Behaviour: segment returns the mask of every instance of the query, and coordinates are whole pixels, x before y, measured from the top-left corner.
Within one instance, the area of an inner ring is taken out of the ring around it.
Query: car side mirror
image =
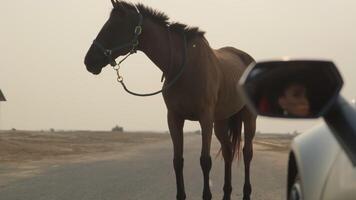
[[[343,81],[339,72],[334,63],[330,61],[308,60],[290,60],[286,61],[274,61],[253,63],[248,68],[240,80],[240,85],[249,106],[258,114],[264,116],[287,118],[317,118],[324,115],[331,106],[336,100],[343,85]]]
[[[339,93],[343,85],[343,81],[339,72],[333,62],[329,61],[305,60],[291,60],[287,61],[280,61],[260,62],[251,64],[240,79],[240,87],[242,96],[244,96],[248,106],[259,115],[286,118],[317,118],[322,116],[329,128],[331,132],[349,157],[353,165],[356,166],[356,111]]]

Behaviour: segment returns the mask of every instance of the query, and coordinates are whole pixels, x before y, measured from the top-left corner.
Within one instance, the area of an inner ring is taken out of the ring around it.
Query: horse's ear
[[[111,0],[111,2],[114,8],[118,7],[117,6],[117,1],[115,0]]]
[[[124,8],[124,7],[121,2],[123,1],[117,0],[111,0],[111,2],[114,8]]]
[[[124,8],[123,5],[122,5],[120,0],[111,0],[111,2],[114,8]]]

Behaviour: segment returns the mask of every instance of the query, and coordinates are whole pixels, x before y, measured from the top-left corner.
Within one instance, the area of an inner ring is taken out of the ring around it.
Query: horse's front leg
[[[184,119],[180,118],[179,116],[169,111],[168,112],[168,123],[171,137],[173,144],[174,155],[173,162],[176,178],[177,193],[176,198],[178,200],[185,200],[186,198],[185,190],[184,186],[183,169],[184,162],[183,155],[183,133]]]
[[[204,115],[200,121],[199,121],[201,126],[202,132],[202,145],[200,161],[201,166],[203,173],[204,179],[203,200],[210,200],[212,199],[212,195],[210,190],[209,181],[209,174],[212,166],[212,162],[210,154],[211,140],[212,136],[213,122],[213,116],[211,115]]]

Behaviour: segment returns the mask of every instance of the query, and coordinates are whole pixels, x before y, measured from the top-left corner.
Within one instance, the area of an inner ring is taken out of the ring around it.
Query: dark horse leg
[[[256,115],[255,115],[246,107],[244,107],[242,111],[242,116],[244,124],[244,141],[243,154],[244,158],[245,174],[245,180],[243,190],[243,200],[250,200],[250,196],[252,191],[251,187],[250,178],[250,165],[253,155],[253,139],[255,135],[256,125]]]
[[[177,192],[176,199],[179,200],[185,200],[186,198],[185,190],[184,186],[183,169],[184,162],[183,155],[183,133],[184,119],[181,118],[173,113],[169,111],[168,112],[168,124],[173,144],[174,150],[174,154],[173,163],[176,176],[176,180]]]
[[[209,174],[212,166],[212,162],[210,154],[211,141],[212,137],[213,122],[213,118],[212,115],[204,115],[199,121],[201,126],[202,132],[202,148],[201,152],[200,163],[203,173],[204,179],[203,200],[210,200],[212,199],[212,195],[210,190],[209,181]]]
[[[228,134],[228,121],[227,119],[225,120],[214,121],[214,128],[215,134],[221,145],[221,149],[222,153],[225,163],[225,171],[224,185],[223,189],[224,193],[223,200],[230,200],[231,198],[232,187],[231,184],[231,167],[233,158],[232,155],[232,147]]]

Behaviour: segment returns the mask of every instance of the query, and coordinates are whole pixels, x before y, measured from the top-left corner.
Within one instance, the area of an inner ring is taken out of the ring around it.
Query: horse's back
[[[247,66],[253,62],[254,62],[254,60],[250,55],[243,51],[235,48],[233,47],[224,47],[216,50],[215,51],[214,49],[215,53],[223,67],[233,67],[238,68],[243,71],[247,68]]]
[[[246,68],[251,64],[254,60],[250,55],[238,49],[231,47],[225,47],[213,51],[218,59],[218,70],[221,72],[219,93],[218,98],[218,102],[216,108],[216,118],[220,119],[228,117],[234,114],[240,110],[245,104],[240,95],[237,88],[238,82]]]

